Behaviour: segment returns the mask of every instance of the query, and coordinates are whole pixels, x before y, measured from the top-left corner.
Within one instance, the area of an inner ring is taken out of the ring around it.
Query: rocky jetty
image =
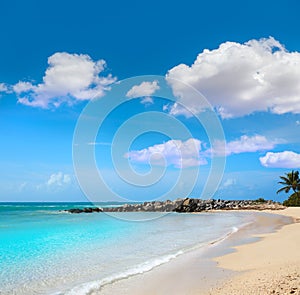
[[[125,204],[117,207],[91,208],[92,207],[82,209],[78,208],[63,210],[70,213],[82,213],[105,212],[169,212],[188,213],[208,211],[215,210],[280,210],[286,207],[277,202],[260,200],[220,200],[210,199],[206,200],[191,198],[187,198],[185,199],[178,199],[174,201],[166,200],[168,201],[157,201],[147,202],[135,204]]]
[[[136,204],[125,204],[121,206],[117,207],[102,208],[104,212],[169,212],[176,211],[176,208],[180,206],[184,200],[182,199],[178,199],[174,201],[166,200],[168,201],[157,201],[147,202]]]
[[[104,211],[100,208],[96,207],[89,207],[85,208],[75,208],[63,210],[63,211],[71,213],[87,213],[102,212]]]
[[[269,201],[245,200],[223,200],[217,199],[219,200],[211,199],[205,200],[189,198],[186,198],[174,211],[181,213],[190,212],[198,212],[214,210],[273,210],[280,210],[286,208],[286,207],[277,202]]]

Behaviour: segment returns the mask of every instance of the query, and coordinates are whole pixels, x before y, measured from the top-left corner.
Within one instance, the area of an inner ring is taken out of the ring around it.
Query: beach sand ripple
[[[280,229],[276,232],[261,236],[261,240],[252,244],[243,245],[236,247],[236,252],[217,258],[218,265],[223,268],[238,271],[241,273],[228,280],[222,285],[210,290],[207,294],[222,295],[228,294],[235,295],[257,295],[280,294],[291,294],[300,295],[300,222],[300,208],[289,208],[276,213],[284,215],[294,217],[295,223],[287,225]]]

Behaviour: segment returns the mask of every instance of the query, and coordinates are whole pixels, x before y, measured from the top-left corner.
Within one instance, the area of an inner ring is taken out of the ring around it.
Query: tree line
[[[289,196],[289,198],[283,202],[283,205],[288,206],[300,206],[300,184],[299,171],[292,171],[290,172],[285,174],[285,176],[280,176],[281,181],[278,183],[284,186],[278,190],[277,193],[284,191],[285,193],[289,193],[290,191],[294,192]]]

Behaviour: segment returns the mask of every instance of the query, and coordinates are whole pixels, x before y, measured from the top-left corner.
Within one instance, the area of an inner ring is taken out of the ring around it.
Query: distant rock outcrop
[[[63,210],[66,212],[73,213],[88,213],[99,212],[97,213],[104,211],[100,208],[96,207],[89,207],[85,208],[75,208]]]
[[[105,212],[169,212],[188,213],[208,211],[215,210],[280,210],[286,208],[286,207],[277,202],[269,201],[240,200],[220,200],[210,199],[206,200],[191,198],[187,198],[185,199],[178,199],[174,201],[166,200],[168,201],[157,201],[147,202],[136,204],[125,204],[120,206],[114,207],[108,207],[100,208],[96,207],[92,208],[91,207],[82,209],[78,208],[69,209],[64,211],[71,213],[82,213]]]
[[[214,210],[273,210],[280,210],[286,208],[286,207],[277,202],[270,201],[266,201],[262,202],[251,200],[220,200],[210,199],[206,200],[187,198],[182,202],[180,206],[176,207],[175,211],[180,213],[189,212],[198,212]]]
[[[176,208],[180,206],[183,201],[183,199],[178,199],[174,201],[169,200],[165,201],[157,201],[147,202],[136,204],[125,204],[121,206],[115,207],[107,207],[103,208],[104,213],[105,212],[170,212],[175,211]]]

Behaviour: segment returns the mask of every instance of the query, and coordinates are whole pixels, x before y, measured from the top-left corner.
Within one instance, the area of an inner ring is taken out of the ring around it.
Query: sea
[[[104,286],[154,269],[173,260],[187,252],[207,247],[213,244],[221,242],[245,226],[254,221],[254,216],[237,212],[189,214],[171,213],[152,216],[150,212],[127,212],[117,213],[113,216],[103,213],[93,213],[71,214],[62,210],[73,208],[91,207],[90,203],[0,203],[0,294],[79,294],[89,294],[95,290],[101,291]],[[117,206],[122,204],[106,202],[97,205],[102,207],[109,206]]]

